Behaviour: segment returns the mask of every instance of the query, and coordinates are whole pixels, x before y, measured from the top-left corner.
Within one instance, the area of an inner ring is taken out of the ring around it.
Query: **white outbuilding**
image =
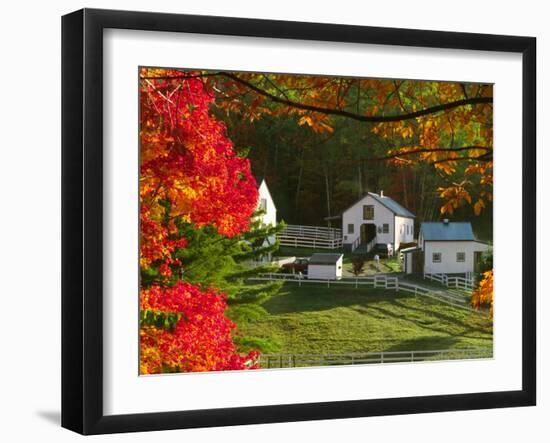
[[[262,209],[263,213],[261,217],[262,223],[267,226],[276,226],[276,220],[277,210],[274,202],[266,182],[265,178],[257,179],[258,192],[259,196],[258,203],[258,209]]]
[[[470,222],[451,222],[446,219],[441,222],[426,222],[421,224],[418,242],[418,247],[402,250],[404,261],[404,268],[406,273],[419,272],[426,274],[465,274],[479,271],[478,267],[483,253],[489,249],[489,245],[476,239]]]
[[[266,182],[265,178],[257,178],[258,200],[258,204],[257,209],[262,211],[262,213],[259,217],[263,226],[276,226],[277,209]],[[266,238],[261,246],[264,247],[275,244],[276,239],[275,234]],[[269,263],[272,259],[271,253],[266,253],[258,261],[258,263]]]
[[[310,257],[308,265],[308,279],[325,279],[336,280],[342,278],[343,260],[343,254],[337,253],[315,253]]]
[[[391,198],[386,196],[382,192],[378,194],[370,192],[342,212],[342,230],[344,250],[353,251],[369,252],[377,244],[391,245],[394,252],[398,250],[401,243],[412,243],[414,239],[414,223],[415,215]]]

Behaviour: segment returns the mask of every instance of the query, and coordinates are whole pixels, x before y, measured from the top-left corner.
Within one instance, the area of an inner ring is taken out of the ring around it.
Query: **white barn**
[[[381,192],[380,195],[370,192],[342,212],[342,230],[344,250],[355,251],[358,247],[361,252],[369,252],[375,244],[391,244],[394,251],[398,250],[401,243],[410,243],[414,241],[414,214],[395,201]]]
[[[258,204],[257,209],[263,211],[262,215],[259,216],[263,226],[275,226],[277,223],[276,219],[277,215],[277,210],[267,184],[264,178],[256,179],[258,192]],[[274,244],[276,240],[276,236],[274,235],[265,239],[261,246],[263,247]],[[262,263],[270,262],[272,258],[270,253],[266,254],[258,261]]]
[[[406,273],[419,272],[426,274],[459,274],[476,272],[483,253],[489,249],[488,244],[476,240],[470,222],[449,222],[447,219],[441,222],[428,222],[422,223],[418,240],[418,247],[402,250],[404,258],[404,268]]]
[[[325,279],[336,280],[342,278],[343,260],[343,254],[337,253],[315,253],[310,258],[308,264],[308,279]]]
[[[264,213],[261,217],[263,224],[267,226],[276,226],[276,220],[277,210],[270,192],[265,179],[257,179],[258,193],[259,194],[258,201],[258,209],[262,209]]]

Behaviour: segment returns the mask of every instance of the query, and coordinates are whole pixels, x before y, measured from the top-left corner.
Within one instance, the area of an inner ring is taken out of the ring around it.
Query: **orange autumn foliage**
[[[213,95],[207,91],[199,78],[176,80],[144,80],[140,82],[140,270],[159,277],[152,286],[140,286],[140,374],[172,372],[250,369],[256,368],[257,353],[239,354],[233,341],[236,325],[224,315],[227,307],[226,295],[214,288],[203,288],[184,281],[174,281],[174,275],[183,275],[185,270],[176,256],[177,250],[189,248],[187,239],[179,234],[177,222],[191,223],[198,228],[211,224],[221,236],[232,237],[247,231],[258,200],[256,183],[251,173],[249,161],[237,155],[222,123],[211,116],[209,108],[213,101]],[[173,70],[141,69],[141,76],[174,74]]]
[[[493,288],[493,270],[489,270],[483,274],[483,278],[480,283],[478,287],[473,291],[471,299],[471,303],[473,307],[479,310],[483,306],[489,306],[489,314],[492,318],[493,314],[494,293]]]

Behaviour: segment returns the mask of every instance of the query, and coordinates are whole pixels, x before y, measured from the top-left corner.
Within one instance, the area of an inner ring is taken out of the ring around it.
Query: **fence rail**
[[[325,249],[338,249],[342,247],[342,233],[341,229],[312,226],[298,225],[288,225],[277,237],[281,245],[285,246],[302,247]]]
[[[465,348],[463,349],[427,350],[399,351],[392,351],[338,354],[261,354],[260,359],[260,366],[263,368],[289,368],[294,367],[317,366],[391,363],[465,359],[492,358],[493,354],[492,348]]]
[[[419,296],[427,297],[453,306],[475,312],[479,312],[472,308],[466,298],[462,296],[423,287],[411,283],[400,281],[398,277],[383,275],[377,275],[361,277],[348,277],[337,280],[329,279],[310,279],[300,274],[270,273],[261,274],[257,277],[249,278],[253,281],[266,281],[281,280],[286,282],[295,283],[301,286],[304,284],[321,284],[325,285],[329,288],[336,285],[347,285],[357,288],[361,286],[371,287],[377,289],[382,289],[407,292]]]
[[[428,279],[432,281],[435,281],[445,286],[459,289],[470,290],[470,291],[474,289],[475,283],[472,273],[466,273],[464,277],[454,275],[440,274],[434,274],[424,273],[424,279]]]

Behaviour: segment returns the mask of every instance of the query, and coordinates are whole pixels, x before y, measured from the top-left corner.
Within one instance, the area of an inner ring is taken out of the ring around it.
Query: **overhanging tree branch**
[[[399,152],[395,152],[386,156],[380,157],[371,158],[367,158],[359,159],[362,161],[383,161],[406,156],[424,153],[455,152],[482,150],[486,152],[478,158],[485,158],[490,155],[492,155],[493,147],[479,146],[473,145],[475,146],[468,146],[456,148],[422,148],[412,149],[405,151]],[[453,160],[459,160],[464,159],[467,157],[457,157]]]
[[[448,157],[432,161],[426,161],[427,164],[434,164],[454,161],[475,160],[486,162],[492,161],[493,157],[492,156],[493,148],[484,146],[464,146],[466,147],[452,148],[423,148],[413,149],[403,152],[395,152],[386,156],[379,157],[361,158],[344,162],[344,164],[356,164],[366,162],[373,162],[386,161],[395,159],[395,160],[412,155],[426,153],[442,153],[465,152],[469,154],[470,151],[482,150],[484,153],[478,156],[472,155],[453,157]],[[405,161],[404,158],[401,160]]]
[[[261,89],[250,82],[242,79],[232,73],[221,72],[220,75],[227,77],[251,89],[261,95],[266,97],[275,102],[300,109],[332,115],[336,115],[345,117],[364,122],[391,122],[402,121],[436,113],[447,110],[466,105],[485,104],[492,104],[494,98],[490,97],[477,97],[459,100],[427,108],[414,112],[389,116],[367,116],[339,109],[326,108],[297,102],[278,97]]]
[[[368,116],[340,109],[329,108],[308,104],[293,101],[286,98],[279,97],[264,90],[249,81],[245,80],[234,74],[227,72],[211,72],[201,74],[191,75],[152,77],[142,77],[141,80],[172,80],[190,78],[220,76],[228,78],[269,99],[274,102],[299,109],[331,115],[340,116],[363,122],[379,123],[404,121],[449,110],[466,105],[489,104],[493,103],[493,97],[472,97],[454,101],[430,107],[412,112],[388,116]]]

